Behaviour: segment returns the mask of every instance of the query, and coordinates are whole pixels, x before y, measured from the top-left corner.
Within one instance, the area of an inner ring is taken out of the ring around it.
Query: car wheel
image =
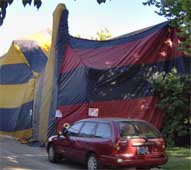
[[[54,147],[52,145],[49,147],[48,154],[48,158],[50,162],[55,163],[59,160],[59,158],[55,151]]]
[[[90,170],[97,170],[98,168],[98,161],[95,155],[96,154],[90,154],[87,160],[87,169]]]

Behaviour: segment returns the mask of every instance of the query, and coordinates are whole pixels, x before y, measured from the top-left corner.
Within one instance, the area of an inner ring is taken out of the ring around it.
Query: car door
[[[76,153],[73,153],[75,149],[74,150],[73,146],[74,148],[75,138],[78,137],[81,126],[82,128],[83,122],[77,122],[73,124],[68,130],[68,132],[66,136],[60,136],[59,147],[60,147],[59,149],[62,155],[67,158],[73,159],[73,155]]]
[[[95,133],[96,124],[97,123],[93,122],[86,121],[83,125],[81,129],[80,130],[79,134],[76,138],[75,136],[75,141],[72,143],[73,147],[72,146],[73,152],[72,150],[73,156],[72,154],[73,159],[74,159],[80,162],[84,162],[86,158],[86,153],[90,150],[92,142],[93,142],[92,139],[94,131]]]
[[[95,134],[94,141],[94,145],[93,147],[96,153],[96,154],[99,158],[100,159],[104,159],[106,157],[110,156],[112,152],[113,147],[113,143],[112,138],[113,138],[112,127],[110,123],[99,122],[96,129]]]

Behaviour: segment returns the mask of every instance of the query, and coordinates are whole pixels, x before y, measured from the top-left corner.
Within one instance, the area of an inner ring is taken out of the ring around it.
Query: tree
[[[14,0],[0,0],[0,26],[2,25],[6,15],[6,11],[7,7],[11,5],[12,4]],[[42,2],[42,0],[22,0],[22,1],[24,8],[27,4],[30,5],[33,3],[33,4],[38,10],[41,6]],[[97,1],[99,4],[102,3],[106,2],[106,0],[97,0]]]
[[[105,29],[102,29],[95,34],[98,35],[94,38],[95,37],[91,37],[91,39],[103,41],[103,40],[107,40],[111,38],[112,36],[112,35],[108,29],[107,28],[103,28]]]
[[[110,39],[112,36],[112,35],[108,29],[106,28],[102,29],[101,30],[96,32],[96,37],[92,36],[91,37],[90,39],[92,40],[96,40],[101,41]],[[76,37],[78,38],[82,38],[80,34],[77,34]]]
[[[182,49],[187,55],[191,56],[191,0],[146,0],[148,1],[142,3],[145,5],[149,5],[149,6],[153,5],[158,8],[159,8],[159,11],[155,11],[157,14],[165,17],[170,21],[170,25],[173,27],[177,28],[179,31],[178,35],[182,41],[180,44],[180,49]]]
[[[191,111],[191,85],[190,87],[191,81],[191,76],[189,75],[179,75],[174,67],[168,74],[163,74],[161,73],[154,76],[153,77],[152,83],[155,90],[156,94],[159,98],[159,102],[157,106],[159,108],[163,111],[164,115],[163,120],[162,132],[165,137],[166,140],[168,145],[173,146],[175,143],[176,138],[181,136],[190,135],[189,128],[190,130],[190,123],[191,119],[190,115]]]
[[[7,7],[11,5],[12,4],[14,0],[0,0],[0,27],[3,23],[3,19],[4,20],[6,15],[6,11]],[[27,4],[31,5],[33,1],[33,5],[38,9],[39,9],[42,3],[42,1],[40,0],[22,0],[23,5],[26,6]]]

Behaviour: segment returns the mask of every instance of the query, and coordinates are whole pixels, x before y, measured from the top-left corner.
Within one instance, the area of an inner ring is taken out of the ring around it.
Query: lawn
[[[169,158],[168,163],[161,167],[165,170],[191,170],[191,148],[186,148],[176,147],[172,147],[174,148],[169,148],[167,149],[167,153]]]

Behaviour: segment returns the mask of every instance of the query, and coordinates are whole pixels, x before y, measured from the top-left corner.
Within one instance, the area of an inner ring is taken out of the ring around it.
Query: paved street
[[[32,147],[25,144],[21,144],[17,141],[14,140],[10,138],[5,138],[0,136],[0,170],[74,170],[85,169],[85,167],[81,165],[75,164],[71,162],[63,160],[63,161],[58,164],[53,164],[49,162],[48,161],[47,154],[45,148],[37,147]]]

